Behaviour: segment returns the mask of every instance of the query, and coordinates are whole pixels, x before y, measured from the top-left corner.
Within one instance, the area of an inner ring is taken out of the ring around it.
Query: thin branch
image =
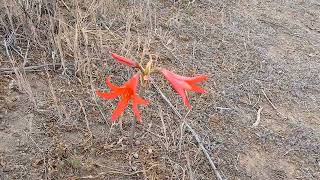
[[[133,148],[134,144],[133,142],[135,133],[136,125],[136,119],[133,119],[132,122],[131,126],[131,130],[130,134],[129,143],[130,143],[132,148]]]
[[[287,117],[282,114],[278,109],[272,102],[263,89],[261,89],[262,92],[265,97],[272,107],[277,113],[277,114],[280,118],[287,119]]]
[[[16,70],[21,70],[25,72],[30,72],[45,71],[46,69],[50,70],[61,67],[61,64],[57,63],[53,63],[51,64],[45,64],[41,65],[29,66],[21,68],[0,68],[0,74],[11,74],[15,73]]]
[[[86,123],[86,126],[90,136],[91,143],[90,143],[92,146],[92,141],[93,135],[91,130],[90,127],[89,123],[85,109],[81,100],[79,100],[79,103],[81,108],[83,112]]]
[[[263,108],[264,107],[260,107],[258,111],[257,112],[257,116],[256,121],[253,125],[252,123],[252,127],[257,127],[259,125],[261,117],[261,112]]]
[[[277,109],[275,105],[274,105],[266,94],[264,90],[262,88],[261,90],[262,92],[265,97],[272,107],[273,109],[277,111]]]
[[[163,116],[163,113],[160,107],[159,109],[159,114],[161,122],[162,122],[163,132],[165,140],[165,146],[168,151],[169,148],[169,144],[167,135],[166,131],[167,133],[166,129],[167,129],[165,124]]]
[[[190,131],[197,142],[199,146],[205,155],[209,162],[212,168],[213,169],[216,176],[219,180],[223,180],[223,179],[220,173],[211,158],[208,152],[204,146],[199,136],[189,123],[186,121],[184,121],[185,124],[188,130]],[[150,80],[151,83],[159,93],[164,100],[168,103],[171,108],[180,119],[183,119],[183,117],[173,105],[163,93],[153,80],[151,77]]]

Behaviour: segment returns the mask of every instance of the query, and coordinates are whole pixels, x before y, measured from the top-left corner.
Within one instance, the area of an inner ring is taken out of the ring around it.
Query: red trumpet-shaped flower
[[[191,108],[188,98],[186,94],[186,90],[194,91],[199,93],[203,93],[206,91],[200,87],[195,84],[202,81],[203,81],[207,79],[207,76],[205,75],[200,75],[193,77],[189,77],[181,76],[162,68],[160,71],[171,84],[172,86],[182,98],[184,102],[184,103],[187,107]]]
[[[139,74],[135,74],[134,76],[123,85],[119,87],[115,85],[110,82],[110,77],[107,78],[106,81],[107,86],[111,89],[111,92],[101,92],[98,90],[96,90],[96,94],[100,97],[106,99],[113,99],[119,96],[121,97],[116,109],[114,111],[112,115],[111,120],[114,121],[122,114],[129,103],[130,100],[132,100],[132,106],[134,114],[139,122],[142,122],[140,112],[138,108],[139,104],[143,105],[147,105],[148,101],[145,100],[138,96],[137,92],[137,88],[139,81]]]
[[[139,66],[140,65],[136,62],[132,60],[122,56],[118,55],[114,53],[111,53],[112,58],[113,58],[119,62],[126,65],[131,67],[138,68]]]

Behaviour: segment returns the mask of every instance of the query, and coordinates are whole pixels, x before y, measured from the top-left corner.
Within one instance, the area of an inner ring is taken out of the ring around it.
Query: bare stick
[[[263,108],[264,107],[260,107],[258,111],[257,112],[257,118],[255,123],[251,125],[253,126],[251,127],[257,127],[259,125],[261,117],[261,112]]]
[[[204,146],[199,136],[196,132],[189,124],[187,121],[184,121],[185,124],[189,131],[190,131],[197,142],[203,153],[204,153],[216,175],[216,176],[219,180],[223,180],[223,179],[211,158],[208,152]],[[171,108],[180,119],[184,118],[183,117],[173,105],[163,93],[160,89],[155,83],[151,77],[150,80],[151,83],[159,93],[164,100],[168,103]]]
[[[23,63],[23,67],[25,67],[25,66],[28,62],[28,54],[30,46],[30,40],[28,40],[28,43],[27,48],[25,54],[23,58],[24,59]]]
[[[277,115],[281,118],[287,119],[285,118],[288,118],[284,116],[276,107],[271,101],[263,89],[261,89],[262,92],[265,97],[272,107],[277,113]]]
[[[54,69],[58,67],[61,67],[61,64],[57,63],[53,64],[47,64],[31,66],[24,67],[20,69],[16,68],[0,68],[0,74],[10,74],[15,73],[15,70],[22,70],[26,72],[30,72],[43,71],[47,69],[49,70]]]
[[[275,106],[268,97],[263,89],[261,89],[262,92],[265,97],[272,107],[273,109],[277,110],[277,108]]]
[[[161,108],[159,108],[159,115],[162,123],[164,138],[165,136],[165,146],[168,151],[169,148],[169,144],[167,135],[166,131],[166,127],[164,121],[163,114]]]
[[[189,109],[189,110],[186,114],[182,120],[181,127],[180,135],[179,146],[178,144],[179,148],[179,158],[181,156],[181,152],[182,148],[181,147],[183,139],[184,131],[184,126],[186,122],[186,119],[189,114],[191,111],[191,109]]]
[[[93,137],[92,132],[90,128],[89,122],[87,116],[85,109],[81,100],[79,100],[79,103],[81,108],[83,112],[86,123],[86,126],[90,136],[91,141]],[[92,145],[92,142],[91,143]]]
[[[132,122],[131,130],[130,135],[130,140],[129,141],[131,145],[131,147],[133,147],[133,143],[134,137],[136,126],[136,119],[133,119]]]
[[[37,106],[36,103],[36,101],[33,95],[31,87],[28,81],[24,78],[22,73],[16,67],[16,62],[13,57],[11,52],[9,50],[9,45],[8,45],[6,40],[4,40],[4,44],[8,58],[10,61],[12,65],[12,74],[13,72],[16,76],[18,83],[19,88],[20,90],[24,90],[29,96],[30,100],[33,102],[35,107]]]

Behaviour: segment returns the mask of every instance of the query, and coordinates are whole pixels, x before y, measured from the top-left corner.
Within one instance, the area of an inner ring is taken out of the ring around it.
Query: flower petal
[[[195,83],[207,80],[208,78],[208,76],[206,75],[198,75],[194,77],[192,77],[188,80],[186,81],[193,83]]]
[[[132,93],[135,94],[136,92],[139,80],[139,78],[140,74],[138,73],[134,75],[133,75],[131,79],[127,81],[125,85],[126,87],[131,89],[133,90]]]
[[[139,67],[139,64],[136,62],[125,57],[118,55],[114,53],[111,53],[112,58],[113,58],[119,62],[123,64],[127,65],[131,67]]]
[[[164,75],[172,78],[184,81],[189,80],[193,79],[192,78],[179,75],[172,72],[163,68],[162,67],[161,71]]]
[[[108,76],[106,79],[106,83],[109,88],[113,91],[115,91],[121,88],[111,83],[111,76]]]
[[[138,104],[144,105],[148,105],[149,103],[147,100],[143,99],[137,95],[135,96],[134,97],[134,101]]]
[[[191,90],[199,93],[203,93],[206,91],[204,89],[200,87],[195,84],[190,84],[191,88]]]
[[[198,75],[194,77],[190,77],[184,76],[179,75],[172,72],[163,68],[162,67],[161,71],[163,74],[167,74],[167,76],[169,76],[173,78],[185,81],[192,82],[200,82],[206,80],[208,78],[207,75]]]
[[[135,97],[134,95],[132,106],[134,114],[136,117],[138,121],[138,122],[142,123],[142,121],[139,109],[138,110],[138,106],[139,104],[143,105],[147,105],[148,103],[149,102],[143,99],[137,95]]]
[[[174,88],[177,87],[177,88],[179,87],[189,90],[191,90],[191,86],[186,82],[182,80],[175,78],[175,77],[172,72],[169,71],[164,69],[165,70],[161,71],[162,73],[165,77],[171,84]]]
[[[185,105],[189,108],[191,108],[191,106],[189,102],[188,98],[186,94],[186,91],[184,89],[180,88],[175,88],[175,89],[177,92],[182,98]]]
[[[133,102],[132,106],[133,112],[136,117],[138,122],[142,123],[141,115],[139,109],[138,108],[138,104],[135,102]]]
[[[102,92],[98,90],[96,90],[96,92],[97,96],[98,96],[105,99],[113,99],[120,95],[122,93],[118,92],[112,92],[108,93],[106,92]]]
[[[204,75],[200,75],[195,77],[186,77],[178,75],[165,69],[162,69],[160,70],[165,77],[170,83],[171,85],[177,92],[182,98],[185,105],[189,108],[191,108],[186,92],[186,90],[191,90],[196,92],[203,93],[205,90],[196,85],[196,84],[194,83],[199,82],[204,80],[208,77]]]
[[[129,102],[130,98],[130,96],[124,95],[120,100],[117,105],[117,107],[114,111],[112,115],[111,120],[114,121],[123,113]]]
[[[190,85],[183,81],[180,81],[175,79],[172,79],[168,81],[172,84],[171,85],[175,90],[182,98],[185,105],[189,108],[191,108],[191,105],[190,104],[185,90],[188,89],[186,90],[190,90],[193,88]]]
[[[187,107],[191,108],[191,106],[189,102],[186,94],[185,89],[191,90],[191,86],[185,82],[181,80],[176,79],[173,73],[165,69],[161,69],[162,74],[164,75],[166,79],[170,82],[171,85],[177,92],[182,98],[184,102],[184,103]]]

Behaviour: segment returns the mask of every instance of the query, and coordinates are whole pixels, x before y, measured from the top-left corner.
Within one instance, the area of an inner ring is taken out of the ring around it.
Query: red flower
[[[111,53],[112,57],[113,58],[119,62],[126,65],[131,67],[138,68],[139,66],[140,65],[136,62],[132,60],[122,56],[118,55],[114,53]]]
[[[193,77],[189,77],[181,76],[162,68],[160,71],[171,84],[172,86],[182,98],[184,102],[184,103],[187,107],[191,108],[188,98],[186,94],[186,90],[189,90],[201,93],[203,93],[206,91],[200,87],[195,84],[202,81],[203,81],[207,79],[207,76],[205,75],[200,75]]]
[[[121,87],[115,85],[110,82],[110,77],[107,78],[106,81],[107,86],[111,89],[111,92],[101,92],[98,90],[96,90],[96,94],[100,97],[106,99],[113,99],[119,96],[121,97],[120,101],[118,103],[117,107],[114,111],[112,115],[111,120],[114,121],[123,113],[128,104],[131,99],[132,101],[132,105],[133,111],[136,117],[139,122],[142,122],[140,112],[138,108],[139,104],[143,105],[147,105],[149,103],[148,102],[137,95],[137,88],[139,80],[139,74],[136,74],[122,86],[119,86]]]

